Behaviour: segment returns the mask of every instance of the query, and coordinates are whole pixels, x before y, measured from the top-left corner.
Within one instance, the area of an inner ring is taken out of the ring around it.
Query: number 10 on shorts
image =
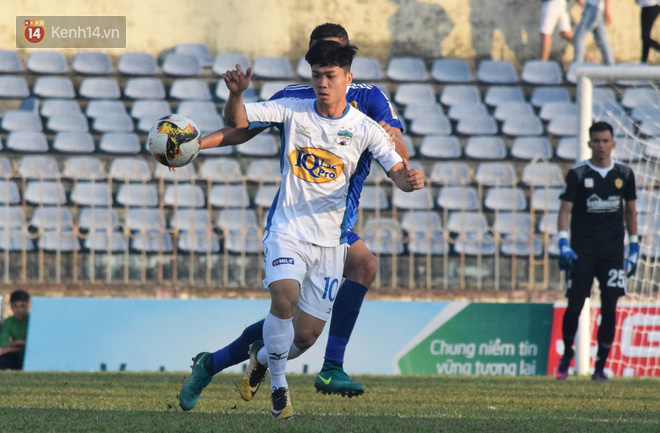
[[[323,295],[321,299],[327,299],[333,302],[336,296],[336,289],[338,285],[338,279],[332,279],[329,277],[325,277],[325,286]]]

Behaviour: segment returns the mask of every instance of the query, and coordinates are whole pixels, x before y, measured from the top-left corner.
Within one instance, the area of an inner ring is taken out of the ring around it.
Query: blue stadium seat
[[[136,233],[131,243],[131,248],[137,252],[152,253],[170,253],[173,249],[173,242],[172,237],[169,233],[153,230],[152,231],[140,232]]]
[[[68,67],[66,58],[62,52],[56,51],[33,51],[28,55],[27,64],[27,69],[31,72],[38,74],[66,74],[68,71]]]
[[[513,86],[490,86],[486,92],[484,99],[484,102],[491,107],[496,107],[503,103],[514,102],[525,102],[525,97],[521,88]]]
[[[119,73],[126,75],[153,75],[158,72],[158,68],[155,56],[149,53],[134,52],[120,54],[117,66]]]
[[[651,138],[660,135],[660,126],[657,119],[647,118],[641,121],[639,125],[638,130],[639,134]],[[651,156],[651,154],[646,153],[647,149],[653,151],[654,149],[650,147],[645,148],[645,153],[647,156]]]
[[[388,64],[386,72],[388,79],[399,82],[412,81],[426,81],[429,77],[429,75],[424,62],[421,58],[408,56],[395,56],[390,58]]]
[[[465,156],[472,159],[491,160],[505,159],[507,155],[506,147],[501,137],[493,135],[476,135],[468,138],[465,148]]]
[[[133,207],[128,209],[125,218],[125,227],[132,232],[145,232],[153,230],[160,230],[165,229],[166,225],[165,217],[162,211],[157,208],[150,208],[142,206],[138,207]]]
[[[376,254],[401,254],[404,248],[403,243],[403,231],[398,221],[392,218],[371,218],[366,221],[363,228],[361,237],[364,242],[371,251]]]
[[[0,97],[3,98],[22,99],[30,96],[30,91],[27,82],[25,78],[21,76],[0,76]]]
[[[214,57],[212,68],[213,73],[220,76],[229,70],[233,70],[238,63],[245,72],[251,65],[251,61],[247,55],[240,53],[219,53]]]
[[[141,206],[152,207],[158,206],[159,202],[159,196],[155,185],[139,183],[133,183],[129,184],[123,184],[118,187],[116,199],[118,204],[122,206],[137,207]]]
[[[546,137],[537,136],[528,137],[524,136],[514,138],[511,148],[511,155],[513,158],[525,160],[530,160],[542,158],[548,160],[553,157],[553,151],[552,146]]]
[[[20,131],[29,132],[41,132],[43,129],[41,120],[38,114],[26,111],[6,111],[2,117],[2,129],[8,132]]]
[[[248,164],[246,175],[247,180],[249,181],[265,183],[275,183],[280,181],[282,177],[280,170],[280,161],[277,159],[251,159]],[[240,179],[240,173],[238,178],[236,179]]]
[[[522,70],[521,77],[524,82],[535,85],[546,85],[561,84],[563,80],[563,74],[562,69],[558,62],[553,60],[544,61],[538,60],[529,60],[525,62]]]
[[[19,54],[18,50],[0,50],[0,73],[6,74],[7,73],[14,73],[23,71],[23,63]]]
[[[81,182],[75,183],[71,191],[70,196],[71,201],[81,206],[104,207],[112,206],[113,202],[112,197],[112,193],[107,183],[95,181],[97,182]]]
[[[41,235],[38,241],[39,248],[45,251],[58,251],[65,252],[80,251],[80,242],[73,231],[47,231]]]
[[[477,103],[481,102],[481,96],[478,87],[474,85],[455,84],[451,84],[445,86],[440,96],[440,101],[443,105],[448,106],[458,104],[473,103]]]
[[[491,187],[486,193],[484,200],[484,207],[489,210],[498,211],[524,211],[527,207],[527,199],[523,190],[516,187]]]
[[[92,129],[98,133],[106,133],[110,132],[119,133],[131,133],[134,129],[134,125],[132,117],[126,113],[122,114],[100,114],[92,121]]]
[[[106,173],[104,165],[98,157],[86,156],[73,156],[65,159],[62,174],[65,177],[84,180],[92,180],[105,179]]]
[[[201,67],[211,67],[211,58],[209,49],[207,45],[202,43],[183,43],[181,44],[177,44],[174,48],[174,53],[178,54],[182,54],[191,55],[195,57]]]
[[[194,79],[175,79],[172,83],[169,93],[170,98],[182,100],[194,100],[209,101],[212,99],[208,85],[205,81]]]
[[[436,102],[436,96],[434,88],[430,84],[418,83],[402,83],[397,86],[394,96],[394,100],[397,104],[404,105],[422,103],[432,103]]]
[[[422,140],[419,151],[423,157],[432,158],[455,159],[459,159],[462,154],[462,149],[457,137],[455,136],[425,135]]]
[[[64,77],[40,76],[35,81],[33,88],[33,94],[41,98],[75,98],[76,95],[73,84],[70,78]]]
[[[284,56],[259,56],[255,58],[253,69],[253,74],[255,78],[268,79],[289,79],[293,77],[293,74],[290,62],[288,58]]]
[[[7,150],[24,153],[43,153],[48,152],[49,148],[45,135],[41,132],[11,132],[8,137],[6,144]]]
[[[59,132],[72,132],[85,133],[89,131],[88,122],[86,116],[81,113],[72,111],[56,113],[49,117],[46,124],[47,130],[58,133]]]
[[[479,210],[480,206],[478,193],[475,187],[471,186],[446,186],[441,189],[437,198],[437,204],[441,209],[450,210],[473,211]]]
[[[113,158],[109,169],[109,174],[113,179],[128,182],[134,181],[137,182],[146,182],[152,179],[151,173],[152,172],[150,167],[146,160],[141,158],[127,157],[116,157],[118,158]]]
[[[85,249],[92,251],[107,252],[122,252],[126,250],[128,246],[128,242],[122,231],[92,231],[86,235],[83,245]]]
[[[511,61],[503,60],[498,61],[492,60],[483,60],[478,64],[477,74],[477,78],[480,82],[488,84],[510,84],[518,82],[518,76],[514,65]]]
[[[201,74],[202,68],[196,56],[188,54],[172,53],[166,55],[161,66],[164,74],[174,76],[196,76]]]
[[[119,100],[113,100],[97,99],[89,101],[85,110],[85,115],[91,118],[95,118],[101,115],[116,114],[125,115],[127,112],[125,107],[123,103]]]
[[[438,59],[433,62],[431,69],[431,75],[432,79],[439,82],[458,83],[462,83],[471,82],[473,79],[472,73],[466,61],[459,59]]]
[[[83,75],[107,75],[113,73],[112,65],[112,61],[108,53],[96,51],[80,51],[75,54],[72,60],[72,68],[74,72]]]
[[[510,118],[516,118],[520,116],[534,116],[535,114],[533,106],[530,103],[522,101],[523,102],[503,102],[496,106],[493,116],[498,120],[503,122]]]
[[[511,162],[481,162],[478,166],[475,172],[475,179],[479,184],[487,186],[514,186],[517,182],[516,170]]]
[[[218,208],[244,208],[250,206],[250,201],[246,187],[243,185],[214,185],[209,192],[209,201],[212,206]]]
[[[131,78],[126,81],[124,88],[124,97],[132,99],[165,99],[166,95],[165,88],[162,81],[157,78]]]
[[[464,162],[453,161],[451,162],[437,162],[433,164],[429,178],[430,182],[434,184],[453,185],[464,185],[470,183],[472,180],[472,175],[469,166]]]
[[[175,184],[173,185],[167,185],[163,194],[163,204],[169,206],[177,207],[181,208],[186,207],[192,207],[197,208],[205,206],[205,196],[201,187],[197,185]]]
[[[40,109],[40,114],[45,117],[49,117],[57,113],[67,112],[71,112],[82,113],[78,100],[72,99],[48,99],[41,102]]]
[[[311,79],[312,74],[311,67],[307,61],[305,60],[304,56],[301,56],[298,61],[295,72],[298,77],[303,80],[308,81]],[[351,73],[354,70],[355,58],[351,67]],[[354,74],[354,80],[358,80],[357,79]]]
[[[18,187],[14,181],[8,180],[0,180],[0,204],[6,205],[17,204],[21,202],[21,196]]]
[[[242,155],[257,157],[262,157],[277,156],[279,152],[279,143],[274,135],[263,133],[254,137],[248,141],[238,146],[237,147],[237,151]]]
[[[141,152],[141,146],[137,135],[131,132],[127,133],[121,132],[106,132],[101,137],[99,144],[99,150],[105,153],[120,154],[137,154]]]
[[[242,174],[240,164],[236,159],[219,157],[213,158],[209,157],[204,159],[200,165],[199,172],[199,178],[214,182],[240,182],[242,178]]]
[[[118,99],[121,95],[120,87],[116,79],[105,77],[87,77],[82,80],[79,90],[79,93],[82,98],[93,99]]]
[[[27,202],[34,205],[64,205],[66,202],[65,188],[60,182],[44,180],[40,180],[36,181],[28,181],[24,194],[24,197]]]
[[[636,121],[639,122],[643,121],[647,119],[656,119],[660,118],[660,107],[652,104],[639,104],[634,107],[631,112],[631,118]]]

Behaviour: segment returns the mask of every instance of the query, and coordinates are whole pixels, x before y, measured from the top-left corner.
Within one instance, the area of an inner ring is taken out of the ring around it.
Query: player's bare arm
[[[395,145],[395,151],[404,159],[409,159],[409,154],[406,147],[404,142],[402,133],[400,129],[391,125],[385,121],[381,119],[378,123],[388,134],[393,141]]]
[[[409,192],[421,189],[424,187],[424,175],[422,171],[418,169],[411,170],[406,159],[404,159],[403,162],[395,164],[390,170],[388,174],[398,188],[405,192]]]
[[[242,98],[242,93],[249,87],[252,71],[250,67],[244,73],[240,65],[236,65],[236,70],[227,71],[223,74],[223,78],[227,87],[230,92],[229,96],[225,104],[225,122],[227,126],[243,129],[247,128],[249,124]]]
[[[243,129],[239,129],[227,126],[202,138],[200,148],[205,149],[216,147],[222,147],[242,144],[248,141],[263,131],[268,128]]]

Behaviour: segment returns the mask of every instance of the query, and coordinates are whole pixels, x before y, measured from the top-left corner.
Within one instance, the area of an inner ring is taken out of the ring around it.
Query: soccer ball
[[[148,149],[159,163],[169,167],[181,167],[191,162],[198,154],[200,150],[201,140],[201,133],[193,121],[179,114],[172,114],[159,119],[150,130],[147,141]]]

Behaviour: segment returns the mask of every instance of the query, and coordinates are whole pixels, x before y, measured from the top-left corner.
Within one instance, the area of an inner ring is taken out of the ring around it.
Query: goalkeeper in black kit
[[[589,129],[589,146],[592,151],[592,157],[573,166],[567,174],[558,217],[559,245],[559,269],[566,271],[566,296],[568,300],[567,308],[563,318],[562,332],[565,349],[557,370],[557,380],[567,379],[570,364],[574,354],[573,345],[578,325],[578,319],[586,299],[590,295],[594,277],[598,280],[601,296],[601,323],[597,333],[598,346],[593,381],[609,381],[604,371],[605,365],[615,333],[615,312],[618,298],[626,294],[626,278],[635,274],[639,253],[635,204],[636,194],[634,174],[630,168],[614,161],[611,154],[615,146],[612,126],[605,122],[596,122]],[[624,222],[628,232],[629,244],[626,258],[624,254]],[[570,216],[570,245],[568,238]]]

